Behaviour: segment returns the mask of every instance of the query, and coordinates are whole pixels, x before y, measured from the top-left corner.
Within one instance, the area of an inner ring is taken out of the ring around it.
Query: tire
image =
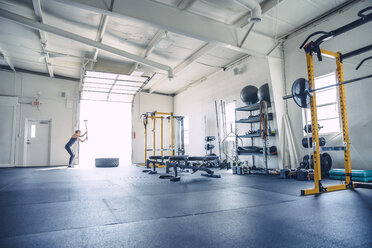
[[[119,158],[96,158],[95,161],[95,166],[98,167],[118,167],[119,165]]]

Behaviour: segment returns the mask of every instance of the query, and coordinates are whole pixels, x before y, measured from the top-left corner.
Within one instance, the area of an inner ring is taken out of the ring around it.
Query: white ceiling
[[[258,0],[261,5],[271,2],[274,7],[267,9],[263,15],[262,22],[256,24],[244,45],[248,49],[264,55],[272,49],[277,41],[274,39],[285,34],[344,2],[346,0],[334,0],[330,1],[316,0]],[[143,89],[170,94],[174,94],[193,82],[197,81],[246,55],[242,52],[229,49],[225,47],[217,46],[200,55],[193,61],[176,74],[174,79],[168,81],[166,72],[162,72],[146,66],[140,65],[137,71],[142,71],[144,76],[153,78]],[[42,50],[39,32],[5,19],[0,19],[0,53],[4,55],[0,60],[0,65],[12,64],[17,68],[48,74],[48,70]],[[97,35],[102,17],[102,13],[51,0],[40,0],[44,23],[79,35],[92,40],[97,40]],[[110,17],[102,39],[102,43],[139,56],[143,56],[149,44],[159,30],[158,27],[124,16],[116,15]],[[157,4],[178,8],[208,18],[213,21],[248,30],[250,25],[245,25],[250,11],[234,1],[216,0],[137,0],[141,1],[151,1]],[[86,45],[47,32],[47,43],[45,49],[49,53],[51,67],[55,75],[80,79],[83,64],[93,57],[95,49]],[[155,47],[149,55],[147,59],[175,68],[208,43],[207,42],[182,35],[175,32],[167,32],[167,39],[173,43],[167,48]],[[104,51],[99,51],[94,70],[123,74],[130,73],[134,63],[127,59]],[[33,0],[0,0],[0,8],[35,20],[37,19],[33,6]],[[101,0],[106,3],[111,1]]]

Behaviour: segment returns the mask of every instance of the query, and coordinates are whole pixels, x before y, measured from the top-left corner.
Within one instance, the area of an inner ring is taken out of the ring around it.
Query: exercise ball
[[[247,105],[249,105],[257,103],[259,100],[257,95],[258,89],[258,88],[252,85],[249,85],[245,87],[241,90],[240,96],[242,101]]]
[[[258,93],[258,99],[261,101],[265,101],[269,103],[271,102],[269,89],[269,85],[267,83],[265,84],[260,87],[259,86]]]

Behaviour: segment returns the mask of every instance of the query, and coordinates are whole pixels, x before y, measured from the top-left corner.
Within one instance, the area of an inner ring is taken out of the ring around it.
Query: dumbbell
[[[309,139],[310,144],[310,148],[312,148],[312,137],[306,138],[308,137],[306,137],[302,139],[302,144],[304,148],[309,148],[308,139]],[[319,146],[324,146],[326,145],[326,141],[324,137],[320,137],[319,140]]]
[[[307,133],[312,133],[312,125],[310,124],[304,126],[304,131]],[[318,123],[318,130],[322,129],[323,127],[324,126],[320,126]]]
[[[210,142],[215,140],[215,136],[206,136],[205,139],[206,142]]]
[[[205,146],[205,150],[210,150],[214,149],[215,146],[212,144],[206,144]]]

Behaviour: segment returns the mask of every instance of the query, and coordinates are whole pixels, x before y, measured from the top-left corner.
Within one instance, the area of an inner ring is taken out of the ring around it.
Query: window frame
[[[338,119],[338,129],[337,131],[327,132],[323,132],[319,131],[320,136],[321,135],[330,135],[338,133],[340,133],[342,129],[341,124],[341,119],[339,101],[339,92],[340,91],[336,90],[336,101],[334,101],[327,103],[322,104],[318,105],[317,103],[317,110],[320,108],[330,106],[336,106],[337,108],[336,112],[338,112],[338,116],[329,118],[318,119],[318,124],[320,121],[333,120]],[[333,72],[331,73],[325,74],[314,78],[315,84],[316,86],[316,80],[317,80],[334,75],[334,78],[335,82],[333,83],[337,83],[336,75],[337,74]],[[306,121],[305,117],[307,113],[311,111],[311,109],[306,108],[302,108],[302,121],[304,125]],[[327,89],[318,92],[326,92],[334,89],[332,88]],[[307,120],[307,124],[311,124],[311,118]],[[307,135],[305,131],[303,133],[305,137]],[[311,117],[310,113],[309,114]]]

